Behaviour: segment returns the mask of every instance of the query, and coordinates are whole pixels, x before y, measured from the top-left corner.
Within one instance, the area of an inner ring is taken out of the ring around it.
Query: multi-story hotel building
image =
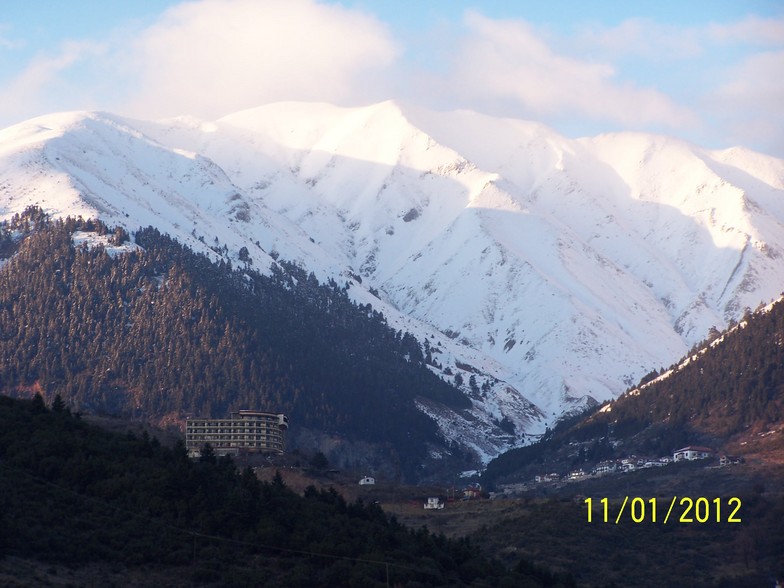
[[[205,444],[209,444],[217,455],[235,454],[249,452],[283,453],[286,431],[288,427],[288,417],[284,415],[250,410],[241,410],[224,419],[188,418],[186,422],[186,447],[190,456],[197,456]]]

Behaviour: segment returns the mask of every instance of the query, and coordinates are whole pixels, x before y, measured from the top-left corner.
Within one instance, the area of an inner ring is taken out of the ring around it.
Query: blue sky
[[[467,108],[485,113],[542,121],[569,137],[631,129],[676,135],[709,147],[721,148],[740,144],[784,158],[784,2],[767,0],[546,2],[441,0],[428,1],[204,0],[182,2],[167,0],[106,1],[0,0],[0,128],[52,111],[98,109],[146,119],[187,114],[209,119],[268,102],[303,99],[355,106],[391,98],[435,109]]]

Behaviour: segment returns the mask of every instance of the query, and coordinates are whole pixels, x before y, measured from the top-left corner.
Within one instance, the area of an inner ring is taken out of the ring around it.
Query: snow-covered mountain
[[[439,421],[448,436],[488,457],[539,432],[556,417],[585,403],[613,398],[649,371],[675,362],[713,326],[721,327],[784,290],[784,161],[739,148],[715,152],[669,137],[627,133],[571,140],[540,124],[463,112],[437,113],[387,102],[361,108],[341,108],[324,104],[280,103],[240,112],[210,123],[186,117],[156,122],[132,120],[104,113],[67,113],[41,117],[0,131],[0,217],[6,218],[35,203],[54,215],[96,216],[131,230],[152,224],[195,249],[211,253],[225,245],[231,257],[247,246],[254,267],[265,269],[277,255],[303,264],[320,278],[352,283],[352,296],[383,311],[391,323],[426,340],[447,379],[460,375],[475,407],[469,416],[421,405]],[[501,436],[498,423],[505,418],[516,426],[516,435]]]

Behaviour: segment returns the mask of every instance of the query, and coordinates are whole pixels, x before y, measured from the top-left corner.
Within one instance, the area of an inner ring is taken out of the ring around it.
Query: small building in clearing
[[[712,457],[714,453],[712,449],[706,447],[696,446],[687,446],[674,452],[672,461],[677,462],[686,460],[690,461]]]
[[[359,480],[359,485],[375,485],[375,478],[370,476],[366,476]]]
[[[444,509],[444,503],[437,497],[429,497],[424,505],[424,509]]]
[[[723,467],[734,464],[739,464],[744,462],[743,458],[739,456],[721,455],[719,461],[719,465]]]

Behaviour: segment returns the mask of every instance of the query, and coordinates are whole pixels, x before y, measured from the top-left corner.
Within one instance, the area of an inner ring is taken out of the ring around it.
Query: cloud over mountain
[[[155,116],[188,113],[211,117],[260,104],[285,99],[339,101],[361,95],[366,73],[390,65],[399,50],[385,26],[369,14],[311,0],[266,1],[242,0],[205,0],[201,2],[178,5],[164,13],[157,23],[144,31],[132,44],[130,66],[136,66],[139,86],[129,99],[129,109]]]
[[[428,5],[404,5],[394,11],[380,3],[346,5],[323,0],[205,0],[177,3],[172,0],[168,9],[136,19],[118,17],[112,26],[84,33],[71,30],[49,40],[45,48],[33,50],[35,31],[21,31],[10,16],[0,17],[0,126],[49,112],[73,109],[101,109],[146,119],[185,114],[211,119],[245,108],[278,101],[318,101],[356,107],[388,99],[419,104],[435,110],[469,109],[493,115],[540,120],[571,137],[623,130],[675,133],[711,147],[744,145],[781,156],[784,152],[780,107],[782,91],[781,60],[784,19],[775,12],[760,16],[750,9],[733,11],[733,20],[717,12],[713,20],[703,14],[636,16],[633,10],[594,20],[584,11],[565,14],[531,6],[470,8],[470,2],[452,3],[448,12]]]

